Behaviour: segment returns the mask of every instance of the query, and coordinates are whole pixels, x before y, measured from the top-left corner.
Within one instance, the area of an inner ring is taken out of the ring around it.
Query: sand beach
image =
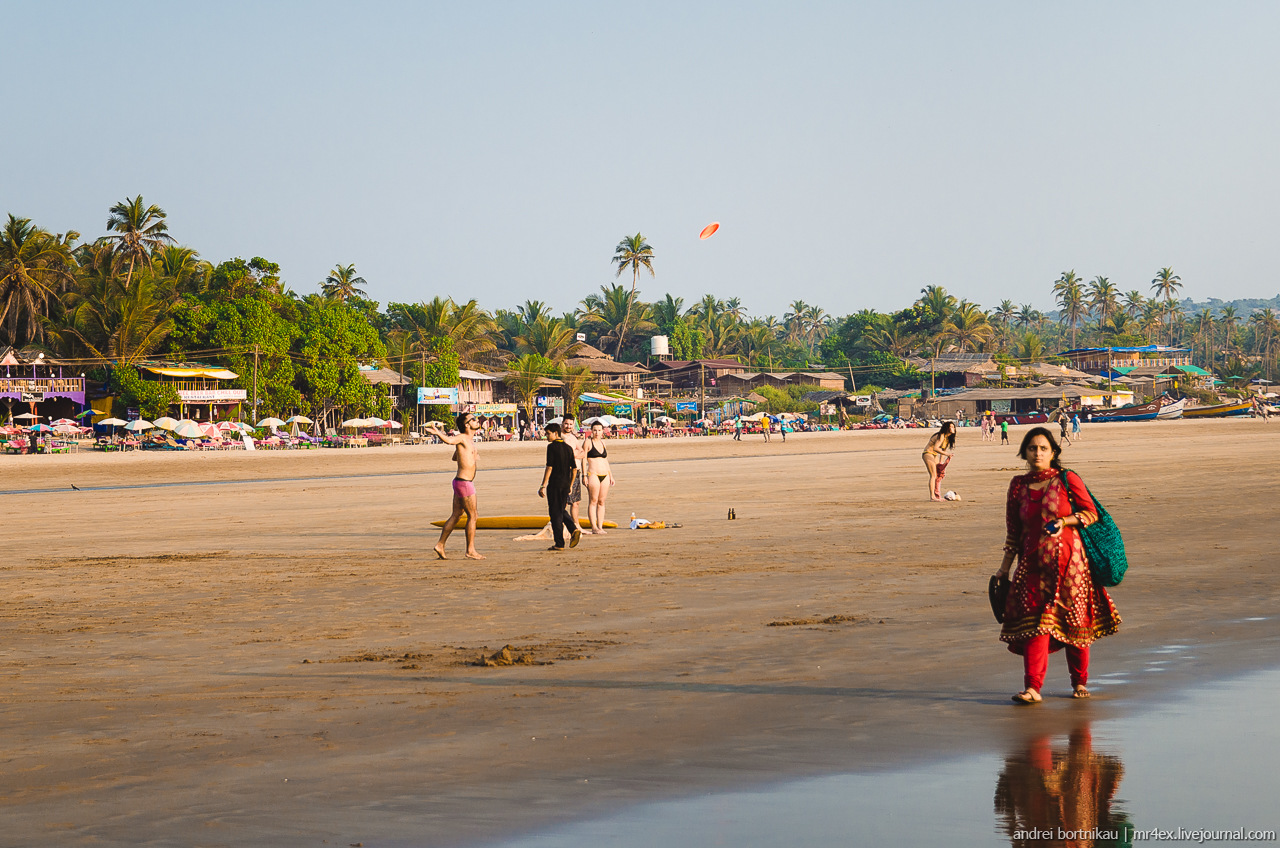
[[[615,478],[608,516],[623,525],[631,513],[684,525],[667,531],[613,531],[559,557],[501,530],[480,535],[481,562],[463,560],[461,532],[449,541],[450,561],[434,560],[435,520],[448,514],[452,466],[445,446],[259,453],[0,456],[4,603],[0,605],[1,845],[470,845],[651,800],[810,775],[877,771],[995,747],[1016,734],[1131,713],[1210,679],[1274,665],[1280,629],[1276,542],[1276,426],[1245,419],[1094,425],[1064,455],[1121,524],[1133,566],[1114,596],[1125,625],[1094,648],[1095,699],[1072,703],[1061,656],[1052,659],[1045,705],[1026,710],[1008,704],[1021,681],[1020,662],[999,643],[985,595],[986,578],[1000,561],[1006,485],[1021,468],[1013,447],[980,442],[976,429],[963,429],[944,487],[961,493],[961,502],[930,503],[920,456],[927,430],[797,434],[787,439],[711,437],[610,443]],[[477,486],[483,515],[538,513],[542,443],[484,444]],[[1196,648],[1156,674],[1146,666],[1152,651],[1173,643]],[[509,644],[515,665],[477,664]]]

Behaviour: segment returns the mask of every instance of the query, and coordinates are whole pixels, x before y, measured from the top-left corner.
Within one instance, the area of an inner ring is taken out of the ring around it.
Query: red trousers
[[[1041,691],[1047,671],[1051,637],[1047,633],[1026,640],[1023,653],[1024,665],[1024,687]],[[1076,647],[1066,644],[1065,649],[1067,661],[1073,687],[1087,685],[1089,658],[1089,647]]]

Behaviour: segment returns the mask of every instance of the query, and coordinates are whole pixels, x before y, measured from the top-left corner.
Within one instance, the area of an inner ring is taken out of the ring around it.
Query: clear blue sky
[[[1051,282],[1066,269],[1146,292],[1156,269],[1171,264],[1191,297],[1272,297],[1280,123],[1280,3],[598,3],[41,3],[0,1],[6,75],[0,207],[54,230],[101,236],[110,205],[136,193],[168,210],[172,234],[211,261],[260,255],[279,262],[292,289],[309,294],[335,263],[355,263],[377,301],[475,297],[489,310],[540,298],[561,312],[614,278],[609,260],[620,237],[641,231],[655,248],[657,279],[641,281],[642,297],[739,296],[753,315],[782,314],[796,297],[840,315],[862,308],[900,309],[930,283],[990,307],[1004,297],[1049,308]],[[723,228],[705,243],[696,234],[713,219]]]

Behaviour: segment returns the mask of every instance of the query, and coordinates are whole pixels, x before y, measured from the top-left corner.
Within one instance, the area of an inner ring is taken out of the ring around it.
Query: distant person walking
[[[552,423],[545,426],[546,437],[548,441],[543,479],[538,495],[547,499],[548,511],[553,530],[554,544],[549,551],[565,551],[565,527],[571,530],[570,547],[576,547],[581,537],[581,529],[574,524],[567,508],[569,493],[578,470],[573,450],[563,441],[560,425]]]
[[[1002,420],[1000,423],[1001,441],[1001,445],[1010,444],[1008,436],[1008,424],[1007,420]]]
[[[734,418],[734,434],[733,439],[736,440],[741,441],[742,431],[743,426],[741,417],[740,415]]]
[[[478,463],[478,450],[475,439],[481,428],[481,422],[471,413],[462,413],[457,416],[456,423],[459,432],[455,435],[448,434],[437,420],[427,422],[424,429],[438,438],[444,443],[454,446],[453,458],[456,462],[457,468],[452,484],[452,513],[443,526],[439,540],[433,551],[440,560],[446,560],[445,543],[463,514],[467,515],[465,530],[467,558],[481,560],[485,558],[475,549],[475,539],[478,510],[477,498],[474,484]]]
[[[946,468],[953,456],[957,430],[954,421],[945,421],[935,434],[931,436],[922,454],[923,461],[929,474],[929,487],[931,501],[942,501],[941,484]]]
[[[1079,531],[1098,520],[1095,506],[1082,480],[1072,471],[1063,472],[1059,460],[1061,449],[1046,427],[1035,427],[1024,436],[1018,455],[1028,463],[1028,473],[1013,478],[1008,491],[1006,511],[1007,532],[1002,563],[995,575],[1006,578],[1015,559],[1019,562],[1008,594],[1000,639],[1008,643],[1010,651],[1024,657],[1024,690],[1012,696],[1015,702],[1025,704],[1039,703],[1050,653],[1066,648],[1074,698],[1089,698],[1087,686],[1091,642],[1118,631],[1120,616],[1104,588],[1094,584]]]
[[[1072,437],[1077,440],[1081,438],[1081,429],[1079,415],[1077,412],[1072,415]]]

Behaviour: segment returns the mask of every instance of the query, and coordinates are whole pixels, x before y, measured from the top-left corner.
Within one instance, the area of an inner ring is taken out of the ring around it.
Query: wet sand
[[[1052,659],[1044,706],[1018,710],[1007,699],[1021,685],[1020,662],[997,641],[984,587],[1001,554],[1004,490],[1019,466],[1013,452],[965,430],[944,485],[965,497],[960,503],[929,503],[920,455],[927,431],[800,434],[765,444],[759,436],[612,443],[611,518],[644,517],[683,523],[679,530],[610,532],[560,556],[502,530],[481,533],[482,563],[464,560],[461,534],[450,540],[448,563],[433,559],[430,520],[447,516],[452,468],[447,447],[263,453],[0,457],[5,517],[4,605],[0,606],[0,805],[6,825],[0,844],[117,845],[444,845],[477,843],[633,803],[804,775],[875,770],[998,746],[1011,735],[1130,712],[1201,680],[1274,663],[1280,632],[1274,550],[1278,426],[1248,420],[1095,425],[1065,454],[1125,530],[1133,570],[1114,596],[1126,624],[1094,649],[1095,700],[1073,703],[1060,654]],[[483,514],[539,514],[540,444],[483,445],[478,490]],[[1156,672],[1147,663],[1170,643],[1196,647],[1180,663]],[[508,667],[469,665],[509,643],[528,663]]]

